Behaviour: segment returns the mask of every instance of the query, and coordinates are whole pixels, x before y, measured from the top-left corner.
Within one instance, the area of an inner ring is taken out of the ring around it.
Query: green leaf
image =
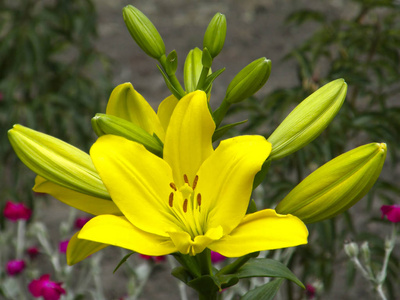
[[[219,128],[215,131],[212,138],[212,142],[214,142],[221,138],[228,130],[236,126],[244,123],[248,121],[247,120],[243,120],[245,121],[242,121],[226,125]]]
[[[165,73],[159,65],[157,65],[157,67],[162,75],[168,88],[175,97],[177,97],[177,99],[181,99],[182,97],[182,96],[175,88],[172,84],[170,80],[169,79],[168,75],[166,74]]]
[[[124,256],[116,267],[113,272],[113,274],[117,271],[122,264],[125,263],[130,256],[136,252],[131,252]]]
[[[204,84],[205,88],[204,90],[207,94],[208,93],[212,86],[212,84],[217,77],[225,71],[225,68],[221,68],[223,69],[220,69],[207,76],[207,77]]]
[[[304,286],[298,278],[284,265],[276,260],[264,258],[256,258],[250,260],[240,268],[236,274],[239,279],[245,278],[258,277],[278,277],[287,279],[292,281],[304,289]]]
[[[186,284],[193,279],[193,278],[189,272],[184,267],[180,266],[175,268],[171,271],[171,273],[173,276]]]
[[[284,280],[280,278],[258,287],[248,292],[242,297],[241,296],[241,300],[271,300],[274,298]]]

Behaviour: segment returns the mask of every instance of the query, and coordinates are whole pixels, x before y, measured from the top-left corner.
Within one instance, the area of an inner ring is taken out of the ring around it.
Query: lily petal
[[[202,91],[195,91],[182,98],[177,105],[172,115],[168,128],[164,145],[164,160],[173,168],[173,172],[175,183],[179,187],[184,185],[183,175],[186,174],[190,183],[193,183],[196,174],[201,164],[213,153],[212,142],[212,138],[215,128],[215,124],[208,108],[208,103],[206,94]]]
[[[134,226],[124,217],[122,217],[111,215],[103,215],[92,218],[89,222],[88,221],[79,233],[78,238],[125,248],[145,255],[156,256],[165,255],[178,251],[172,242],[170,238],[166,238],[161,236],[145,232]]]
[[[277,249],[296,246],[307,243],[308,231],[306,227],[302,221],[296,217],[291,215],[283,215],[277,214],[273,209],[265,209],[245,216],[240,224],[232,231],[230,235],[225,236],[221,239],[214,242],[208,246],[211,250],[228,257],[239,257],[257,251]]]
[[[68,265],[72,265],[77,263],[81,261],[96,252],[105,248],[110,245],[90,241],[81,239],[78,239],[79,231],[70,239],[68,244],[66,256]]]
[[[169,197],[172,190],[169,184],[173,181],[171,168],[165,161],[146,150],[143,145],[137,143],[118,136],[106,135],[99,138],[89,151],[94,164],[110,194],[114,202],[130,222],[142,230],[147,232],[164,236],[168,236],[166,231],[173,231],[180,230],[168,204]]]
[[[252,191],[254,176],[259,170],[271,151],[271,145],[263,136],[241,136],[222,141],[215,151],[202,165],[198,173],[198,183],[196,189],[201,195],[202,200],[201,204],[202,224],[207,224],[205,230],[216,227],[220,224],[224,229],[224,234],[229,234],[233,228],[237,226],[245,215],[249,202]]]
[[[155,112],[149,104],[133,87],[131,83],[125,83],[117,86],[112,92],[109,99],[106,110],[106,114],[113,115],[124,119],[142,128],[152,136],[154,132],[161,140],[164,140],[165,134],[164,130]]]
[[[45,179],[43,177],[37,176],[35,179],[35,185],[32,190],[39,193],[45,193],[50,195],[62,202],[68,205],[83,211],[95,215],[106,214],[123,215],[119,209],[112,200],[107,200],[91,196],[81,193],[75,191],[61,186]]]
[[[161,102],[158,108],[157,115],[163,127],[165,132],[166,132],[167,129],[170,121],[170,119],[175,108],[179,101],[178,100],[173,94],[165,99]]]

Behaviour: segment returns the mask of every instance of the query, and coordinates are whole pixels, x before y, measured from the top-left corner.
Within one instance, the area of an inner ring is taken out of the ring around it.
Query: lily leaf
[[[113,272],[113,274],[117,271],[122,264],[125,263],[130,256],[136,252],[132,252],[124,256],[116,267]]]
[[[217,129],[214,133],[212,138],[212,142],[214,142],[221,138],[228,130],[236,126],[244,123],[248,121],[246,120],[238,122],[235,123],[229,124],[228,124]]]
[[[283,278],[279,278],[272,281],[247,292],[241,299],[242,300],[251,300],[255,299],[260,300],[271,300],[274,298],[283,282]]]
[[[276,260],[264,258],[254,258],[256,259],[251,259],[245,264],[240,268],[236,274],[239,279],[245,278],[256,277],[278,277],[287,279],[292,281],[304,289],[304,286],[298,278],[284,265]]]

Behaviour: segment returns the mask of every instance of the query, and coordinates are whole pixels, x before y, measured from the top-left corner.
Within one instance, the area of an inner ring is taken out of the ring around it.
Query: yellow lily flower
[[[273,210],[267,209],[246,215],[254,178],[271,151],[271,144],[260,136],[241,136],[222,141],[215,151],[212,146],[212,136],[215,130],[215,124],[209,111],[206,93],[198,90],[183,97],[176,106],[171,117],[165,138],[163,158],[158,157],[147,150],[140,144],[118,136],[106,135],[99,138],[90,150],[92,160],[113,201],[124,215],[99,215],[90,220],[79,233],[78,238],[98,243],[113,245],[148,255],[164,255],[176,252],[192,255],[200,254],[206,247],[229,257],[237,257],[256,251],[289,247],[307,243],[308,232],[303,222],[295,216],[278,214]]]

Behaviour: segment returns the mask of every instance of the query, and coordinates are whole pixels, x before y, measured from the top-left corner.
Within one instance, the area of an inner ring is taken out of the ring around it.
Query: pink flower
[[[211,260],[213,263],[217,263],[226,259],[226,257],[217,252],[211,251]]]
[[[67,252],[67,248],[68,246],[69,240],[63,240],[65,241],[61,241],[59,244],[59,252],[61,253],[65,253]]]
[[[30,259],[32,259],[36,258],[39,254],[39,249],[36,247],[31,247],[26,250],[26,251]]]
[[[10,201],[7,201],[3,212],[4,216],[11,221],[15,222],[21,219],[23,220],[27,220],[30,218],[32,211],[22,203],[14,203]]]
[[[316,289],[313,285],[309,284],[306,284],[306,291],[305,291],[307,299],[312,299],[314,298],[316,293]]]
[[[151,261],[157,263],[159,263],[165,261],[166,257],[167,256],[150,256],[141,254],[139,255],[142,259]]]
[[[92,218],[86,217],[80,217],[75,220],[75,228],[80,229],[84,228],[82,227]]]
[[[400,222],[400,205],[381,205],[382,219],[385,215],[389,221],[393,223],[397,223]]]
[[[31,294],[35,297],[41,297],[41,296],[46,300],[59,300],[61,295],[66,293],[66,291],[61,287],[62,283],[60,282],[56,282],[50,281],[50,274],[46,274],[42,276],[37,280],[32,280],[31,282],[28,286],[28,288]]]
[[[13,276],[18,274],[22,272],[25,268],[25,262],[22,260],[12,260],[8,262],[6,267],[8,275]]]

